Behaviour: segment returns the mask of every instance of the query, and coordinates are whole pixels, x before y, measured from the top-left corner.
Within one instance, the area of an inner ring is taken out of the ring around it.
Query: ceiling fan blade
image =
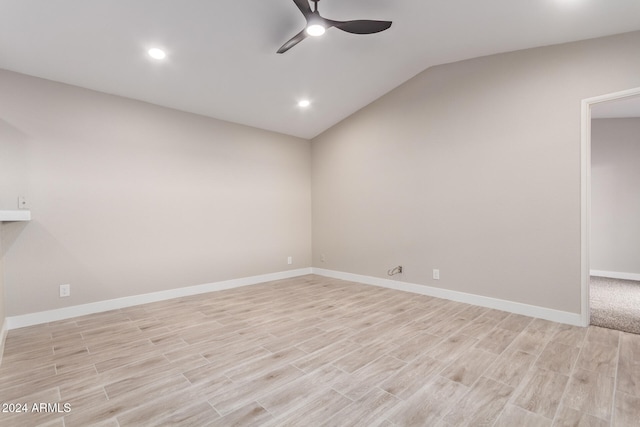
[[[386,30],[392,25],[391,21],[362,20],[342,21],[336,21],[325,19],[326,22],[335,27],[346,32],[357,34],[370,34],[380,32]]]
[[[299,33],[293,37],[288,41],[280,47],[277,53],[281,54],[284,53],[303,40],[307,37],[307,36],[306,28]]]
[[[312,14],[312,11],[308,0],[293,0],[296,5],[305,17],[306,18]]]

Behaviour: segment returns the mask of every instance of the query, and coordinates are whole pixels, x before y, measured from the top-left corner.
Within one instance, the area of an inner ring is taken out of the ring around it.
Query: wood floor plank
[[[623,334],[620,344],[620,348],[617,379],[617,389],[627,394],[640,397],[640,335],[628,334]]]
[[[195,420],[206,414],[199,414],[194,411],[199,410],[204,410],[209,415],[204,418],[210,420],[218,417],[218,413],[205,401],[203,401],[198,387],[186,387],[182,388],[177,388],[175,393],[165,393],[159,396],[149,396],[146,401],[116,417],[121,426],[161,425],[161,420],[172,419]]]
[[[484,375],[495,380],[511,386],[515,388],[522,382],[530,368],[537,358],[533,355],[519,350],[508,350],[503,353],[485,373]]]
[[[473,385],[477,380],[497,358],[495,354],[476,348],[471,348],[443,370],[440,375],[453,381],[469,386]]]
[[[61,393],[62,399],[66,398],[65,392],[66,388],[79,383],[88,378],[93,380],[96,374],[95,369],[91,366],[81,369],[45,377],[31,379],[29,373],[24,373],[23,382],[13,384],[13,386],[2,390],[3,401],[18,400],[35,392],[35,391],[44,390],[57,386]]]
[[[0,402],[36,401],[71,404],[71,413],[0,414],[0,425],[81,426],[90,425],[116,427],[147,425],[306,425],[427,426],[441,427],[486,425],[505,426],[638,426],[640,399],[640,336],[596,327],[582,328],[447,300],[312,275],[148,304],[8,331],[0,373]]]
[[[611,425],[609,422],[591,415],[571,408],[565,407],[561,405],[560,409],[558,411],[554,420],[553,427],[606,427]]]
[[[519,333],[523,331],[533,320],[531,317],[515,314],[512,313],[497,325],[497,326],[501,328],[506,329]]]
[[[317,351],[302,357],[292,363],[296,367],[306,372],[310,372],[322,366],[330,363],[346,356],[363,347],[348,340],[342,340],[325,347]]]
[[[400,401],[398,398],[377,388],[375,388],[366,395],[346,407],[338,412],[325,423],[321,424],[324,426],[339,426],[343,427],[354,426],[374,425],[381,420],[385,418],[384,415],[397,405]]]
[[[313,426],[320,425],[325,421],[351,404],[353,402],[334,390],[330,389],[325,389],[319,394],[307,399],[306,403],[293,412],[279,419],[275,423],[271,423],[270,425],[282,427],[295,427],[305,425]]]
[[[512,343],[510,347],[512,350],[516,350],[535,355],[540,355],[552,337],[558,325],[551,322],[544,321],[540,321],[540,319],[534,319],[516,338]]]
[[[312,336],[308,339],[294,345],[299,349],[308,354],[316,352],[336,342],[338,342],[347,337],[352,335],[352,331],[344,328],[328,331]]]
[[[563,405],[594,416],[602,419],[606,421],[610,421],[614,389],[614,378],[603,374],[582,369],[576,369],[569,380],[563,401]]]
[[[282,385],[302,376],[303,372],[289,365],[276,369],[261,376],[250,382],[236,383],[236,387],[227,387],[209,399],[209,401],[212,405],[220,414],[225,415],[243,405],[253,401],[257,400],[272,390],[277,388]]]
[[[350,399],[357,400],[379,385],[394,373],[406,366],[406,362],[404,362],[391,356],[384,355],[340,381],[333,384],[333,388]]]
[[[469,319],[462,317],[449,318],[443,317],[434,322],[432,319],[430,326],[423,331],[426,333],[440,337],[446,337],[468,325],[471,321]]]
[[[565,375],[569,375],[581,350],[577,347],[567,345],[553,341],[550,341],[545,347],[545,348],[536,361],[536,365],[538,368],[550,370]]]
[[[169,406],[168,411],[164,411],[159,416],[155,417],[154,424],[161,426],[202,426],[210,424],[213,420],[217,420],[219,416],[215,410],[206,402],[202,402],[192,405],[185,404],[183,408],[181,407],[174,409]],[[148,422],[146,419],[144,423]]]
[[[394,410],[390,411],[387,417],[390,421],[397,425],[406,426],[424,426],[435,425],[469,390],[469,388],[459,383],[454,382],[440,376],[435,376],[435,378],[397,406]]]
[[[597,372],[610,377],[615,377],[618,360],[618,348],[595,342],[588,341],[583,346],[576,364],[576,368],[588,370],[593,372]]]
[[[379,386],[389,393],[406,400],[432,380],[435,375],[444,369],[445,365],[444,363],[427,356],[422,356],[412,361],[392,375]]]
[[[255,359],[240,366],[235,366],[225,370],[225,375],[235,382],[243,382],[256,377],[263,375],[277,367],[290,363],[306,355],[306,353],[294,347],[289,347],[284,350],[279,351],[275,353],[267,355],[261,358]]]
[[[508,404],[496,422],[492,427],[512,427],[516,426],[521,427],[551,427],[552,423],[552,420],[531,412],[529,412],[517,406]]]
[[[349,373],[352,373],[377,359],[380,355],[384,353],[386,348],[384,343],[378,343],[368,346],[361,346],[357,349],[351,352],[345,356],[340,358],[333,363],[333,365]]]
[[[438,344],[444,340],[440,337],[423,332],[418,332],[398,342],[397,343],[397,348],[389,352],[390,355],[397,358],[408,362],[413,360]]]
[[[450,336],[446,339],[439,343],[426,353],[428,355],[438,360],[445,362],[451,362],[461,355],[467,350],[476,344],[480,340],[458,333]]]
[[[541,369],[537,369],[530,373],[529,378],[525,380],[524,385],[514,400],[514,404],[528,411],[539,414],[548,418],[553,419],[562,398],[567,383],[569,379],[568,377],[555,372]]]
[[[587,332],[587,328],[584,328],[571,325],[558,325],[555,332],[550,340],[557,342],[567,345],[577,347],[581,347],[585,339]]]
[[[596,326],[592,326],[588,328],[586,339],[587,341],[600,343],[614,347],[617,347],[619,339],[622,333],[618,331],[610,329],[600,327]]]
[[[315,386],[314,378],[310,376],[302,376],[276,389],[272,392],[258,399],[258,403],[271,414],[276,417],[282,416],[294,409],[305,404],[312,394],[316,394],[326,390]]]
[[[501,310],[493,309],[488,309],[482,316],[493,320],[495,323],[497,325],[511,315],[512,314]]]
[[[172,373],[168,373],[164,371],[150,373],[143,373],[136,376],[132,376],[104,385],[103,389],[109,399],[120,398],[127,395],[138,395],[145,390],[168,386],[172,384],[185,384],[184,376]]]
[[[34,426],[51,421],[52,413],[46,410],[41,412],[36,408],[39,408],[39,402],[45,402],[58,404],[63,413],[58,416],[64,415],[64,408],[61,402],[59,391],[56,387],[50,389],[41,391],[28,396],[23,397],[19,402],[2,402],[5,403],[19,403],[21,410],[14,412],[10,408],[3,407],[2,425],[6,425],[27,426],[32,425]]]
[[[495,320],[488,317],[480,316],[480,317],[472,320],[459,331],[461,333],[465,335],[475,337],[480,339],[485,337],[489,333],[493,330],[496,326]]]
[[[614,413],[612,426],[616,427],[637,426],[640,419],[640,397],[633,396],[622,392],[616,392]]]
[[[219,419],[208,424],[212,427],[216,426],[225,427],[258,426],[264,425],[270,421],[273,417],[264,408],[257,403],[252,402]]]
[[[477,426],[492,425],[501,413],[514,390],[512,387],[502,384],[490,379],[484,377],[477,381],[467,394],[462,397],[444,417],[443,421],[449,425],[458,426],[468,425]]]

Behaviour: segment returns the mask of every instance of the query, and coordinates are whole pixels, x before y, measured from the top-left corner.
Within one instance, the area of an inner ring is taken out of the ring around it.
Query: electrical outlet
[[[21,209],[28,209],[29,207],[25,197],[23,196],[19,196],[18,199],[18,208]]]
[[[292,256],[289,256],[287,259],[287,264],[290,265],[293,263],[292,258]]]
[[[438,280],[440,279],[440,273],[439,269],[433,269],[433,279]]]
[[[320,260],[323,264],[326,261],[325,254],[321,254]]]
[[[70,295],[70,284],[63,284],[65,285],[60,285],[59,294],[60,297],[69,297]]]

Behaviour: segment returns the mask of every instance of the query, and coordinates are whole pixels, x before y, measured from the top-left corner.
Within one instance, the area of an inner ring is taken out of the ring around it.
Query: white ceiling
[[[280,46],[303,28],[305,20],[291,0],[0,0],[0,68],[6,69],[234,122],[306,138],[312,138],[430,66],[496,53],[640,30],[640,0],[321,0],[318,6],[322,15],[333,20],[367,19],[393,20],[390,30],[372,35],[352,35],[332,28],[322,38],[309,38],[282,55],[274,53]],[[145,54],[149,47],[163,47],[169,55],[164,62],[153,61]],[[310,108],[302,110],[296,106],[297,100],[307,97],[313,102]]]

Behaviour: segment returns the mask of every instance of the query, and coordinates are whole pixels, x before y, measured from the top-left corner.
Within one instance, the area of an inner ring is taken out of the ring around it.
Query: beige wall
[[[4,255],[3,245],[2,243],[3,225],[4,224],[0,223],[0,341],[2,336],[1,331],[5,321],[6,317],[5,301],[4,292],[5,294],[4,287]],[[3,347],[3,342],[0,342],[0,347]],[[0,361],[2,356],[2,352],[0,350]]]
[[[262,131],[0,70],[0,209],[14,208],[19,194],[27,197],[33,213],[32,222],[3,224],[3,254],[6,315],[11,316],[120,297],[309,266],[380,277],[398,263],[406,268],[401,280],[577,313],[580,307],[580,99],[640,86],[640,58],[636,55],[640,32],[606,38],[491,56],[430,68],[312,141]],[[59,284],[71,283],[72,297],[57,298]],[[441,270],[439,282],[430,278],[433,267]],[[313,262],[311,258],[311,229],[313,233]],[[295,264],[285,264],[290,254]]]
[[[580,312],[580,115],[582,99],[640,86],[639,32],[612,37],[484,57],[430,68],[329,130],[312,141],[313,266],[375,277],[385,277],[388,269],[401,263],[406,271],[399,280],[576,313]],[[441,280],[432,280],[433,268],[440,269]]]
[[[12,316],[68,306],[310,266],[311,240],[310,141],[211,119],[0,70],[0,140],[3,156],[2,165],[11,164],[17,177],[1,187],[0,209],[14,208],[18,195],[26,195],[34,219],[27,224],[10,223],[11,243],[4,255],[6,314]],[[71,298],[58,298],[58,286],[71,283]],[[287,265],[287,256],[293,256],[293,265]]]
[[[10,210],[17,209],[17,196],[26,194],[26,151],[25,136],[20,130],[13,127],[4,115],[0,113],[0,210]],[[25,226],[18,223],[0,223],[0,328],[6,317],[6,310],[4,276],[4,257],[16,235]],[[0,109],[9,108],[8,96],[4,90],[0,90]],[[0,80],[0,88],[2,84]]]
[[[591,192],[591,254],[590,265],[591,269],[611,272],[640,274],[640,117],[620,119],[597,119],[592,121],[591,146],[592,161],[591,176],[592,187]]]
[[[5,324],[6,320],[5,299],[4,294],[4,280],[3,257],[3,247],[2,240],[3,228],[3,224],[4,223],[0,222],[0,365],[1,367],[4,350],[4,346],[6,337],[6,329],[5,329],[8,325]]]

